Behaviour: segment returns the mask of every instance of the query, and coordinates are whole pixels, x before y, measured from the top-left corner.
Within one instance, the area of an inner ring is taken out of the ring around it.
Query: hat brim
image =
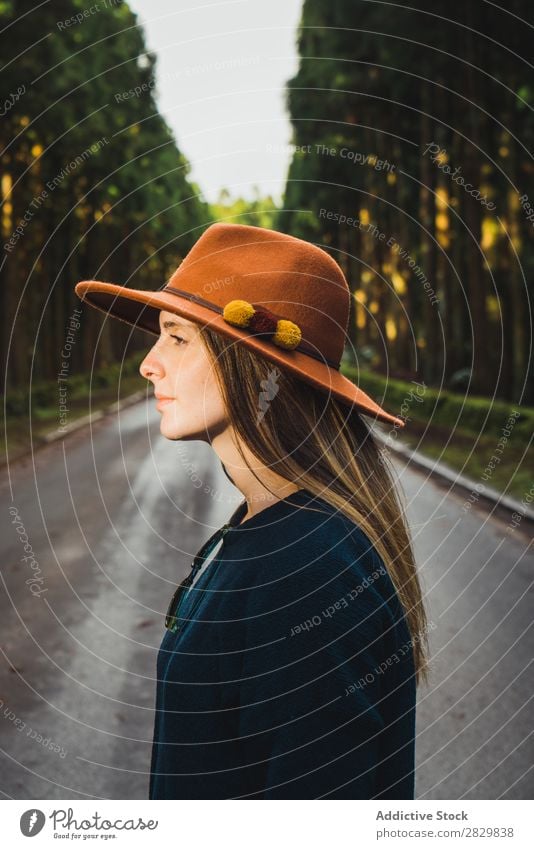
[[[297,350],[287,351],[244,330],[230,324],[219,314],[208,308],[168,292],[131,289],[120,285],[99,281],[90,280],[79,282],[75,287],[75,292],[82,301],[111,316],[155,335],[160,335],[159,314],[161,310],[169,311],[232,339],[238,340],[270,361],[288,370],[315,387],[330,394],[347,405],[355,405],[359,412],[386,423],[401,427],[405,426],[404,420],[388,413],[363,391],[337,370]]]

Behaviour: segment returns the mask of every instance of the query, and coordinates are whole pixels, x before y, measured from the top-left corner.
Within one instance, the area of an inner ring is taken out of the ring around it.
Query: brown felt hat
[[[138,290],[111,283],[91,280],[77,283],[75,293],[91,306],[159,336],[159,311],[164,310],[175,313],[245,345],[281,368],[289,370],[306,382],[329,393],[337,399],[376,419],[403,427],[404,420],[388,413],[339,371],[348,326],[351,293],[340,266],[325,251],[301,239],[260,227],[217,222],[206,229],[162,289],[155,291]]]

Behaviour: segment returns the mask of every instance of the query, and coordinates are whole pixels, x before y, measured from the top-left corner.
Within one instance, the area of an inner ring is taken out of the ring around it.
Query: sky
[[[253,197],[253,186],[258,185],[261,195],[271,194],[278,203],[281,199],[290,159],[291,128],[285,105],[285,84],[295,74],[298,67],[296,40],[303,0],[222,0],[218,2],[187,0],[129,0],[130,8],[137,14],[144,27],[148,49],[157,54],[157,100],[159,109],[174,132],[178,146],[191,163],[190,179],[197,183],[207,201],[215,202],[222,187],[227,188],[232,196]]]

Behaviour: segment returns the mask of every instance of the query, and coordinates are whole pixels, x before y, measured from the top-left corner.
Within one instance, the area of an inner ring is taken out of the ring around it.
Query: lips
[[[172,403],[175,399],[171,397],[163,395],[164,394],[155,393],[155,398],[157,399],[156,410],[162,410],[166,406]]]

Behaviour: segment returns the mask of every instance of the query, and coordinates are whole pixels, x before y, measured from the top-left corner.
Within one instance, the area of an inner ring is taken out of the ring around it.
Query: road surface
[[[146,799],[153,727],[156,654],[163,635],[164,612],[177,582],[185,575],[195,552],[213,531],[226,521],[243,497],[228,480],[216,455],[203,442],[171,443],[159,435],[159,415],[144,402],[98,421],[4,470],[0,487],[2,526],[2,573],[0,605],[0,722],[1,792],[6,799]],[[533,797],[532,684],[532,549],[522,527],[507,530],[506,523],[477,509],[463,510],[464,498],[443,488],[416,469],[394,461],[405,498],[428,609],[433,663],[431,685],[421,688],[418,695],[416,797],[423,799],[528,799]]]

